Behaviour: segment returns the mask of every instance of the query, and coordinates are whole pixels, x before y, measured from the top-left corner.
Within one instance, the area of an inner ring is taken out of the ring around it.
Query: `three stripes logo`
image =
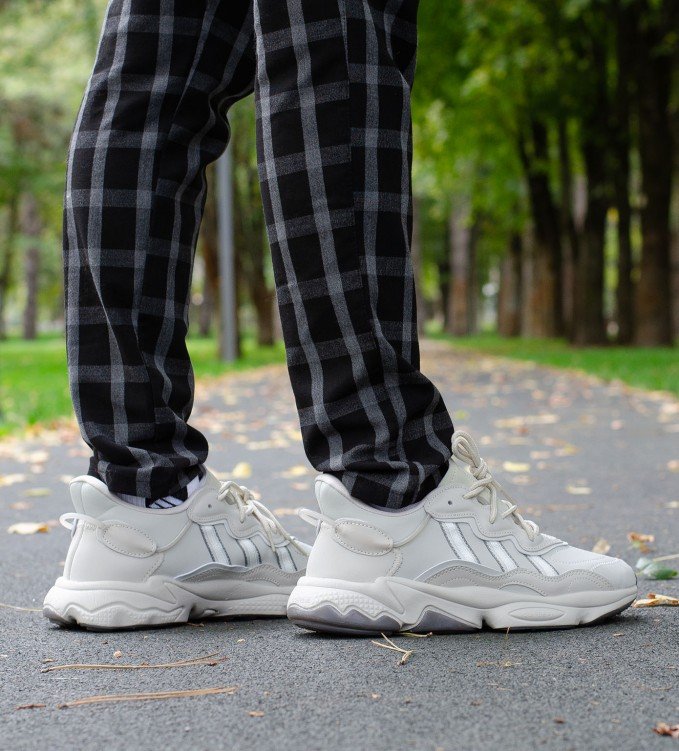
[[[449,521],[440,523],[447,540],[457,559],[464,561],[480,564],[480,560],[468,543],[458,523]],[[487,550],[503,572],[505,572],[519,568],[519,564],[514,559],[506,546],[501,541],[485,540],[483,542]],[[556,569],[539,555],[525,555],[526,559],[531,563],[538,572],[546,576],[558,576]]]
[[[228,531],[224,523],[212,525],[200,525],[200,529],[203,539],[211,557],[214,562],[230,566],[238,566],[253,567],[267,562],[263,556],[274,553],[278,567],[283,571],[292,573],[298,570],[287,545],[281,545],[273,551],[262,539],[261,550],[256,543],[255,538],[235,538]],[[219,534],[219,529],[223,529],[223,534],[235,543],[236,547],[231,549],[231,556]]]

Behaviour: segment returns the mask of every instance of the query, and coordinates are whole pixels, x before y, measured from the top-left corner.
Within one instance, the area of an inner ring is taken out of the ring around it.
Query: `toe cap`
[[[595,564],[591,570],[605,578],[611,585],[614,589],[628,589],[637,585],[637,581],[635,572],[627,563],[620,559],[602,556],[603,560]]]

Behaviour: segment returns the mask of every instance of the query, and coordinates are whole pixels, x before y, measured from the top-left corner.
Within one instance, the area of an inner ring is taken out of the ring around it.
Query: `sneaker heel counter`
[[[365,540],[355,532],[353,520],[339,521],[334,528],[326,524],[322,524],[311,551],[307,565],[306,576],[316,578],[337,578],[355,581],[374,581],[377,577],[392,575],[399,562],[399,557],[390,542],[378,548],[365,544]]]

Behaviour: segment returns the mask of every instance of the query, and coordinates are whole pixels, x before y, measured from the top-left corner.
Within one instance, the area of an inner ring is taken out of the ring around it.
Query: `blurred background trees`
[[[580,346],[612,342],[671,346],[679,327],[679,199],[675,147],[679,134],[679,3],[675,0],[450,0],[444,5],[423,0],[420,9],[420,48],[413,100],[414,141],[414,253],[421,323],[460,336],[491,329],[506,337],[563,337]],[[96,49],[105,0],[0,0],[0,336],[32,336],[62,327],[61,204],[68,139]],[[272,278],[258,187],[252,101],[245,101],[231,111],[238,313],[241,330],[252,332],[263,345],[279,339]],[[208,195],[194,278],[192,330],[207,335],[215,329],[219,304],[217,215],[214,189]]]

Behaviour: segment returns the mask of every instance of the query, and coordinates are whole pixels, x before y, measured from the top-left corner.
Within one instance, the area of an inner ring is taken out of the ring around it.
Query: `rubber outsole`
[[[168,582],[154,592],[147,586],[145,590],[141,584],[136,591],[130,584],[119,583],[119,588],[113,588],[110,581],[99,587],[90,584],[88,588],[61,585],[57,584],[47,594],[43,607],[43,616],[60,627],[78,627],[94,631],[110,631],[180,625],[190,621],[251,617],[284,617],[291,588],[281,588],[281,591],[224,600],[210,599]]]
[[[451,599],[451,592],[441,588],[440,596],[405,585],[402,580],[398,582],[383,580],[381,585],[385,601],[377,600],[380,582],[366,584],[365,591],[357,591],[358,584],[353,582],[354,590],[299,584],[289,599],[287,614],[292,623],[304,629],[322,633],[363,636],[373,636],[380,633],[392,634],[405,631],[416,633],[449,633],[472,632],[487,627],[491,629],[534,630],[566,628],[599,623],[618,614],[630,606],[636,595],[636,588],[614,592],[581,592],[579,604],[576,595],[569,594],[560,597],[527,599],[499,602],[502,598],[497,590],[486,590],[487,606],[474,606]],[[476,599],[483,599],[483,593],[476,593]]]

